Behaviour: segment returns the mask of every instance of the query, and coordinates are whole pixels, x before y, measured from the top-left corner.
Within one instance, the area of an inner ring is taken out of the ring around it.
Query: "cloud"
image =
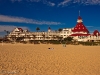
[[[42,3],[47,5],[50,6],[55,6],[55,3],[45,0],[9,0],[14,3],[15,2],[27,1],[28,2],[42,2]]]
[[[0,32],[4,32],[4,30],[10,31],[15,30],[13,29],[17,27],[18,26],[10,25],[0,25]],[[27,27],[20,26],[18,27],[24,29],[22,30],[28,29],[29,31],[29,28]]]
[[[64,0],[56,5],[59,6],[57,7],[62,6],[62,7],[67,6],[72,4],[76,4],[74,3],[81,5],[100,5],[100,0]],[[51,6],[55,6],[56,4],[47,0],[9,0],[14,3],[15,2],[27,1],[28,2],[42,2],[44,4]]]
[[[25,0],[28,2],[40,2],[42,0]]]
[[[50,2],[46,3],[50,6],[55,6],[55,3]]]
[[[59,3],[58,6],[63,6],[68,5],[71,0],[64,0],[64,1]]]
[[[81,5],[100,5],[100,0],[65,0],[61,2],[57,5],[60,6],[67,6],[71,4],[76,4],[74,3]]]
[[[41,0],[43,1],[43,4],[45,4],[49,6],[55,6],[55,3],[45,0]]]
[[[20,17],[14,17],[10,16],[0,15],[0,22],[10,22],[23,23],[33,24],[42,25],[60,25],[62,23],[58,22],[48,21],[42,21],[31,19]]]
[[[26,0],[28,2],[40,2],[42,0]],[[9,0],[12,2],[18,2],[25,1],[25,0]]]
[[[12,3],[13,1],[13,3],[17,1],[17,2],[21,2],[23,0],[11,0]]]

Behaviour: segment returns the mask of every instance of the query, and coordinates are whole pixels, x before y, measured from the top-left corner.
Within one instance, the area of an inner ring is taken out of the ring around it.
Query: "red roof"
[[[23,29],[21,28],[17,28],[21,31],[23,31]]]
[[[96,35],[94,36],[99,35],[100,35],[99,31],[97,30],[96,29],[93,33],[93,35]]]
[[[69,36],[87,36],[91,34],[89,34],[72,34]]]
[[[79,20],[82,19],[80,16],[78,18]]]
[[[74,28],[74,29],[71,30],[74,32],[85,32],[89,33],[88,29],[86,28],[82,22],[78,22]],[[78,20],[82,20],[82,19],[79,15]]]
[[[77,24],[72,31],[75,32],[87,32],[88,34],[89,31],[87,29],[83,24],[84,23],[77,23]]]

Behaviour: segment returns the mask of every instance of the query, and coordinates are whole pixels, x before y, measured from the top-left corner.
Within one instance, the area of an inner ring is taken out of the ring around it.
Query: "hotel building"
[[[63,39],[69,37],[73,37],[74,40],[79,41],[96,41],[100,40],[100,34],[98,30],[96,30],[91,34],[90,34],[88,29],[87,29],[83,23],[83,21],[81,17],[79,16],[77,20],[77,23],[75,27],[73,28],[66,28],[61,30],[63,31],[52,31],[50,27],[49,27],[47,32],[29,32],[28,30],[24,30],[21,28],[15,28],[12,32],[11,31],[9,35],[7,35],[7,38],[12,41],[13,41],[19,38],[22,38],[21,42],[22,41],[37,40],[58,40],[59,38],[59,37]]]

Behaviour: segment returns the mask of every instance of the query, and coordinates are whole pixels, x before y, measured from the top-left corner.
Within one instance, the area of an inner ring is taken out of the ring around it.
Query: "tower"
[[[86,32],[84,33],[89,33],[88,29],[84,26],[83,21],[80,15],[80,10],[79,12],[79,16],[78,17],[76,26],[71,30],[74,32],[79,32],[77,33],[84,32],[82,33]]]
[[[51,32],[51,29],[49,25],[48,32]]]

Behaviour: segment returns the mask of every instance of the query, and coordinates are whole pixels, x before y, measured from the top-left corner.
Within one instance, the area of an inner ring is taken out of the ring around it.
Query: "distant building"
[[[66,38],[72,34],[73,32],[72,33],[72,28],[64,28],[64,30],[63,28],[61,32],[59,32],[61,37]]]
[[[49,27],[48,32],[28,32],[28,30],[24,30],[21,28],[16,28],[11,32],[10,33],[7,37],[9,40],[14,41],[15,41],[19,38],[24,38],[20,41],[24,41],[35,40],[57,40],[57,37],[59,37],[59,32],[51,31]]]
[[[90,34],[88,30],[83,23],[82,19],[79,15],[76,26],[72,29],[72,34],[70,36],[74,38],[74,40],[79,41],[95,41],[100,40],[100,33],[96,30],[92,33],[94,34]]]
[[[60,31],[52,31],[50,27],[49,27],[47,32],[29,32],[28,30],[24,30],[21,28],[16,28],[11,32],[10,33],[10,34],[6,37],[12,41],[15,41],[19,38],[21,38],[21,41],[38,40],[58,40],[59,38],[60,37],[65,38],[69,37],[73,37],[74,40],[79,41],[96,41],[100,40],[100,34],[98,30],[96,30],[92,33],[90,34],[88,30],[83,23],[83,21],[81,17],[79,16],[77,20],[77,23],[75,27],[73,28],[65,28]]]

